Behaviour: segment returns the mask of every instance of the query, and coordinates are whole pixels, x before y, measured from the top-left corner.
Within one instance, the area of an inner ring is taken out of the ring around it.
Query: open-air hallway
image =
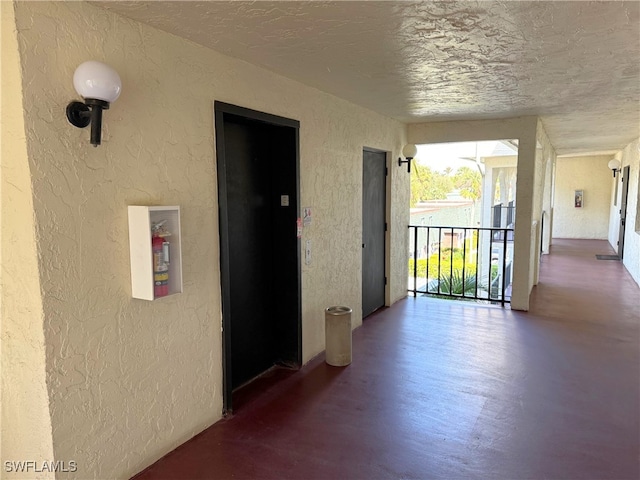
[[[640,290],[619,261],[596,261],[595,254],[614,253],[607,241],[554,240],[550,255],[543,257],[539,285],[535,288],[529,313],[494,307],[420,297],[406,299],[369,317],[353,335],[353,363],[347,368],[329,367],[320,355],[298,372],[273,371],[236,394],[234,415],[215,424],[144,471],[136,479],[177,478],[300,478],[308,479],[349,478],[462,478],[637,479],[640,475],[638,452],[640,448]]]
[[[229,384],[234,386],[233,357],[255,361],[259,348],[243,349],[256,339],[283,348],[250,377],[284,359],[307,368],[282,385],[291,388],[309,372],[323,372],[319,356],[324,348],[323,309],[331,305],[351,305],[358,349],[354,366],[331,374],[335,379],[318,397],[355,374],[373,383],[369,425],[343,397],[349,428],[381,429],[413,411],[428,411],[416,403],[407,408],[396,399],[412,385],[400,380],[411,371],[358,343],[378,321],[373,317],[362,330],[364,279],[387,280],[382,303],[400,314],[406,307],[408,233],[411,177],[404,146],[415,144],[509,140],[518,143],[514,247],[512,308],[527,311],[538,268],[536,250],[547,248],[551,231],[555,237],[608,239],[615,249],[624,219],[624,267],[640,284],[639,140],[640,2],[465,2],[390,1],[386,2],[116,2],[0,1],[2,64],[0,278],[2,392],[0,457],[8,477],[6,462],[32,461],[39,466],[75,462],[77,469],[69,479],[128,479],[222,419]],[[180,207],[179,248],[169,276],[183,292],[152,300],[134,299],[128,206]],[[93,148],[89,131],[71,125],[65,109],[87,96],[75,88],[75,71],[87,61],[102,61],[119,76],[123,90],[102,117],[99,148]],[[385,155],[384,207],[384,270],[377,276],[365,274],[362,248],[365,219],[365,151]],[[239,319],[246,338],[224,324],[231,319],[227,291],[245,291],[248,277],[267,301],[259,309],[251,299],[240,303],[263,313],[281,310],[271,288],[290,294],[291,329],[267,328],[267,334],[257,336],[251,309]],[[289,187],[253,192],[230,204],[255,208],[251,215],[230,213],[226,175],[232,152],[257,163],[237,185],[262,186],[282,178],[280,146],[272,126],[288,124]],[[228,255],[226,217],[263,229],[250,237],[252,250],[272,244],[274,252],[258,252],[260,275],[251,276]],[[276,228],[291,240],[286,257],[298,285],[286,289],[269,271],[279,272],[280,242],[266,242]],[[235,460],[230,443],[242,435],[231,431],[219,445],[225,460],[248,465],[247,444],[240,443]],[[272,449],[283,439],[300,439],[300,428],[323,417],[312,417],[260,443]],[[351,448],[344,455],[357,466],[363,452],[397,454],[391,442],[379,441],[382,446]],[[287,418],[318,413],[299,395],[282,408]],[[249,139],[227,149],[226,121],[249,128]],[[421,298],[432,318],[443,308],[508,315],[495,309],[437,305]],[[235,401],[236,417],[214,428],[238,428],[247,412]],[[402,337],[407,321],[395,318],[380,327]],[[429,386],[428,375],[452,378],[433,368],[419,372],[419,387]],[[620,218],[622,193],[628,187],[627,219]],[[234,289],[225,272],[229,264],[242,285]],[[267,222],[277,212],[292,214],[289,222]],[[438,338],[437,319],[428,327],[427,338]],[[574,191],[584,191],[582,208],[575,209]],[[313,446],[291,453],[311,458]],[[265,399],[282,397],[277,388],[267,390]],[[447,352],[426,351],[434,363]],[[313,439],[335,433],[314,429]],[[519,317],[538,325],[536,313]],[[390,398],[376,399],[376,384]],[[610,160],[621,168],[613,178]],[[384,457],[374,464],[394,465]],[[399,448],[413,452],[404,439]]]

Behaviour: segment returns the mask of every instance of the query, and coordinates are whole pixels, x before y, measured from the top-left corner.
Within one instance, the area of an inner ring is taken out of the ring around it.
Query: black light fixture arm
[[[616,178],[617,172],[618,174],[621,170],[621,165],[620,161],[614,158],[608,162],[608,168],[612,169],[613,177]]]
[[[398,160],[398,165],[401,166],[402,166],[403,163],[407,163],[407,169],[408,173],[411,173],[411,161],[413,157],[407,157],[406,161],[401,159],[403,158],[399,157]]]
[[[79,128],[83,128],[91,124],[91,132],[90,143],[96,147],[101,144],[101,134],[102,112],[104,110],[109,109],[109,102],[97,99],[86,98],[84,103],[76,101],[70,102],[66,109],[66,114],[68,119],[71,124]]]

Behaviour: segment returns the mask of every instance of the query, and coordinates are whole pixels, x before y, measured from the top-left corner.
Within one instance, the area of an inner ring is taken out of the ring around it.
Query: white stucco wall
[[[535,275],[536,262],[535,243],[537,232],[538,222],[534,215],[536,193],[537,143],[537,119],[533,119],[528,124],[519,138],[516,197],[516,221],[514,235],[514,251],[513,292],[511,300],[512,309],[528,311],[529,306],[529,299]]]
[[[553,235],[556,238],[597,239],[607,239],[608,235],[612,181],[612,174],[606,164],[612,159],[611,155],[558,158],[556,165],[555,197]],[[583,208],[574,208],[574,196],[575,190],[584,190]]]
[[[31,268],[26,292],[7,291],[2,300],[16,303],[31,295],[43,313],[25,312],[22,322],[34,322],[35,336],[43,334],[37,368],[47,375],[47,388],[36,378],[36,388],[49,395],[54,458],[78,463],[77,478],[128,478],[221,417],[222,404],[221,321],[216,175],[213,116],[214,99],[290,118],[300,120],[301,207],[313,207],[313,225],[304,231],[302,240],[313,240],[313,264],[302,267],[303,355],[305,362],[324,349],[324,307],[334,304],[352,305],[354,325],[361,324],[362,148],[366,146],[391,152],[390,158],[397,158],[405,141],[404,125],[319,91],[82,2],[18,2],[16,9],[25,119],[24,134],[28,156],[20,166],[23,184],[31,173],[32,195],[25,189],[23,233],[28,242],[12,245]],[[152,302],[131,299],[126,205],[181,205],[184,293]],[[89,132],[69,125],[64,115],[66,104],[77,97],[72,85],[72,74],[79,63],[91,59],[107,62],[119,72],[123,82],[122,96],[104,113],[103,144],[95,149],[89,143]],[[409,201],[409,174],[390,163],[389,303],[406,296]],[[46,396],[38,400],[38,408],[47,408]]]
[[[549,254],[552,236],[553,200],[555,166],[557,160],[555,157],[551,157],[546,161],[544,169],[544,183],[542,223],[542,254]]]
[[[630,165],[630,176],[627,207],[627,221],[625,231],[625,240],[623,257],[623,263],[636,282],[640,285],[640,192],[639,188],[640,178],[640,139],[636,139],[615,157],[621,162],[622,167]],[[616,193],[613,187],[611,200],[608,239],[613,248],[618,251],[617,244],[619,234],[620,216],[619,212],[622,190],[620,182],[617,194],[617,200],[614,206],[613,197]],[[619,175],[615,180],[620,181]]]
[[[538,284],[538,280],[540,267],[540,258],[546,244],[548,253],[548,246],[550,239],[549,233],[550,229],[549,213],[551,208],[551,201],[553,182],[551,173],[557,158],[555,151],[550,142],[543,124],[538,119],[537,128],[537,136],[536,161],[534,209],[533,211],[534,221],[537,222],[535,234],[535,245],[532,245],[531,250],[535,268],[532,280],[532,286]]]
[[[608,242],[613,246],[614,250],[618,251],[617,244],[619,236],[620,220],[620,204],[622,193],[622,176],[619,171],[615,177],[611,176],[610,180],[612,185],[611,188],[611,193],[609,211]],[[618,152],[613,158],[621,162],[622,156],[622,152]]]

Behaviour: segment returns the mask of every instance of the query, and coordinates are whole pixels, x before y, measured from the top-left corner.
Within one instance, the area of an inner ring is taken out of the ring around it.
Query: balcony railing
[[[513,228],[485,228],[438,226],[409,226],[410,242],[409,275],[410,292],[415,296],[419,294],[473,300],[482,300],[501,304],[510,303],[511,291],[513,247]]]
[[[507,206],[503,205],[502,203],[494,205],[492,208],[492,224],[493,228],[513,228],[515,220],[515,201],[510,201]]]

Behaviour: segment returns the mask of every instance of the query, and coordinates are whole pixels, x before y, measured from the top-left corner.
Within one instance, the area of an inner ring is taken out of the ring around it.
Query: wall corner
[[[1,412],[0,418],[2,435],[0,446],[3,478],[34,478],[34,470],[20,470],[12,462],[31,460],[41,467],[43,462],[54,460],[48,389],[46,381],[46,351],[35,224],[33,210],[32,185],[27,152],[22,97],[21,61],[19,55],[14,2],[0,2],[2,49],[1,93],[2,115],[0,152],[2,157],[0,187],[1,204],[0,249],[0,297],[2,322],[0,330],[2,375]],[[54,472],[38,472],[38,478],[54,478]]]

